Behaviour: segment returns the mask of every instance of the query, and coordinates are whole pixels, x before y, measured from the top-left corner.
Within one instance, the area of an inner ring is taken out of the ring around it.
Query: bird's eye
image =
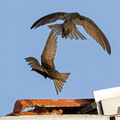
[[[78,19],[83,20],[85,19],[81,17]]]

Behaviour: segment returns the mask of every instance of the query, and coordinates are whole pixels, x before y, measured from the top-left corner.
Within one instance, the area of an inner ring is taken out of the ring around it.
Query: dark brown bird
[[[73,39],[73,38],[77,40],[78,38],[79,40],[79,38],[83,40],[84,39],[86,39],[82,33],[81,33],[77,30],[76,25],[80,25],[83,26],[83,27],[88,34],[100,44],[103,48],[105,50],[110,54],[111,54],[111,50],[110,45],[106,37],[102,31],[100,29],[91,19],[84,16],[82,16],[78,13],[74,12],[76,13],[55,12],[57,13],[53,13],[45,16],[39,19],[32,25],[31,29],[34,28],[36,28],[43,25],[54,22],[58,20],[64,20],[63,24],[59,24],[49,25],[49,29],[50,28],[58,35],[62,34],[62,38],[68,38]]]
[[[52,30],[51,32],[46,43],[45,47],[41,56],[41,61],[42,65],[39,64],[38,60],[33,57],[29,57],[24,59],[28,62],[29,62],[28,66],[29,65],[31,66],[33,71],[35,71],[40,74],[46,78],[48,77],[49,78],[53,80],[54,82],[55,88],[58,95],[58,91],[62,92],[61,91],[61,90],[63,87],[63,86],[67,79],[70,74],[71,73],[59,73],[56,69],[55,71],[54,59],[56,53],[57,43],[57,39],[56,35]]]

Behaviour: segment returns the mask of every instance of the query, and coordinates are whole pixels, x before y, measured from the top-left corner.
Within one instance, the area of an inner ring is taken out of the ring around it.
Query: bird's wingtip
[[[110,49],[107,49],[108,54],[111,55],[111,47],[108,48]]]
[[[108,51],[108,54],[111,55],[111,51]]]
[[[30,28],[31,29],[35,28],[34,27],[33,24]]]
[[[27,61],[27,58],[24,58],[25,61]]]
[[[37,27],[34,23],[30,28],[30,29],[34,29],[32,28],[36,29],[38,26]]]

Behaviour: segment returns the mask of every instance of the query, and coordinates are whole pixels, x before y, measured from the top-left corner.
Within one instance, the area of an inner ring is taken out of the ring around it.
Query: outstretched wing
[[[66,15],[70,13],[60,12],[55,12],[57,13],[53,13],[45,16],[37,20],[31,27],[31,29],[34,28],[36,28],[42,25],[43,25],[54,22],[57,20],[61,19],[61,20],[65,19]]]
[[[87,33],[97,41],[103,48],[105,50],[110,54],[111,54],[111,48],[109,43],[105,35],[104,34],[96,24],[90,19],[84,16],[81,16],[77,18],[78,19],[73,20],[74,24],[81,25],[83,26]]]
[[[24,59],[28,62],[29,62],[28,65],[30,65],[33,71],[44,73],[44,72],[47,73],[48,73],[45,68],[42,67],[39,63],[37,59],[33,57],[29,57]]]
[[[41,61],[42,65],[46,68],[51,68],[55,69],[54,60],[54,58],[56,53],[57,43],[57,38],[56,34],[52,31],[51,31],[48,37],[48,39],[46,43],[45,47],[41,56]]]

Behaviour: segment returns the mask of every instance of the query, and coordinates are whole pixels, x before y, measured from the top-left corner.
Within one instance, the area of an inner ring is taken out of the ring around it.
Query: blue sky
[[[2,116],[12,112],[14,105],[15,101],[19,99],[72,99],[93,98],[93,91],[95,90],[113,87],[120,85],[120,53],[119,55],[120,47],[120,32],[119,28],[120,16],[119,12],[120,10],[120,0],[113,1],[107,0],[102,0],[98,1],[94,0],[89,1],[89,0],[51,0],[52,1],[46,0],[41,1],[39,0],[32,1],[28,0],[18,0],[20,1],[12,0],[1,0],[0,3],[0,42],[0,53],[1,57],[0,68],[0,116]],[[85,32],[82,27],[78,26],[78,28],[83,34],[87,39],[86,41],[78,40],[63,39],[60,37],[58,37],[58,46],[57,51],[54,62],[58,71],[63,72],[70,72],[71,74],[66,82],[62,91],[59,95],[57,95],[52,80],[48,79],[44,79],[41,75],[31,71],[30,68],[25,61],[24,58],[31,56],[35,57],[40,61],[42,52],[48,36],[51,30],[46,25],[38,28],[34,30],[30,30],[31,25],[39,18],[43,16],[57,11],[68,12],[77,12],[92,19],[101,29],[105,34],[108,39],[111,46],[112,51],[111,55],[108,55],[107,52],[102,49],[103,48]]]

